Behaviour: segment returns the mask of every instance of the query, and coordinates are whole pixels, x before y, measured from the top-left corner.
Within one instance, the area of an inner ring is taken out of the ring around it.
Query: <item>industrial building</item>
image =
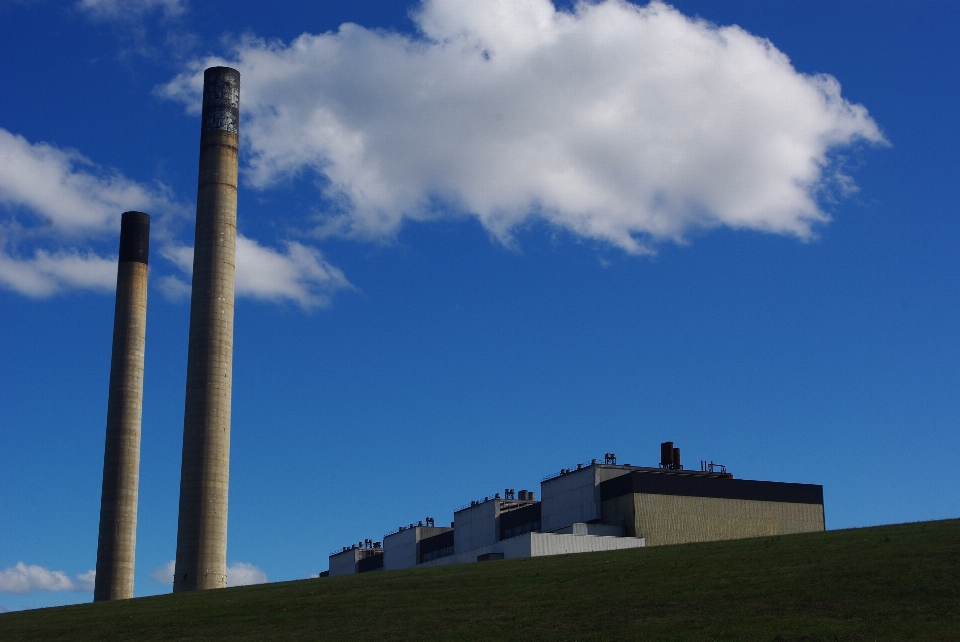
[[[541,480],[540,501],[532,491],[509,489],[456,509],[451,527],[437,527],[432,518],[387,533],[382,542],[367,540],[329,555],[329,576],[425,566],[576,553],[820,531],[825,529],[822,486],[816,485],[735,479],[722,465],[701,461],[700,470],[685,470],[681,464],[679,449],[664,441],[658,468],[617,464],[615,454],[556,473]]]

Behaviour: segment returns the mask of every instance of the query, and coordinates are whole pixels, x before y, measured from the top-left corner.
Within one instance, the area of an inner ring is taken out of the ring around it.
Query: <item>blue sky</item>
[[[241,69],[242,144],[228,560],[236,581],[297,579],[325,570],[328,552],[430,515],[442,524],[462,504],[509,487],[537,489],[540,477],[611,451],[628,464],[655,465],[661,440],[677,441],[689,466],[704,458],[722,462],[738,477],[823,484],[828,529],[959,516],[960,400],[960,264],[957,4],[946,2],[680,2],[664,5],[456,2],[249,2],[0,0],[0,605],[8,610],[86,601],[95,563],[119,218],[126,208],[153,214],[136,579],[136,595],[167,592],[162,577],[175,549],[187,338],[189,265],[198,142],[197,72],[214,61]]]

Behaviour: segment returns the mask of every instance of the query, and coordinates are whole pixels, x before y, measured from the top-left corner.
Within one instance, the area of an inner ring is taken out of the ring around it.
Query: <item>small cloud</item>
[[[88,570],[87,572],[79,574],[76,577],[81,590],[88,592],[92,592],[95,586],[96,570]]]
[[[97,20],[128,21],[139,19],[144,15],[158,9],[162,11],[164,17],[170,18],[182,15],[187,9],[187,0],[80,0],[77,4],[78,8]]]
[[[258,567],[249,563],[237,562],[227,568],[227,586],[231,587],[267,583],[268,581],[267,575]]]
[[[353,288],[340,269],[327,262],[319,250],[290,240],[284,244],[286,251],[280,251],[261,245],[255,240],[238,234],[236,250],[236,296],[277,302],[292,301],[305,309],[327,305],[332,294],[338,290]],[[191,275],[193,264],[193,247],[171,245],[160,249],[161,255],[173,263],[186,275]],[[160,282],[161,291],[171,298],[188,294],[190,286],[175,277],[168,277]]]
[[[191,286],[175,276],[170,275],[163,277],[158,280],[158,287],[163,295],[169,300],[175,302],[182,301],[189,298],[191,294]]]
[[[267,574],[258,567],[250,563],[237,562],[227,568],[227,587],[259,584],[268,582]],[[151,574],[151,578],[162,584],[171,585],[173,581],[175,570],[175,560],[170,560],[166,565],[156,568]]]
[[[89,592],[93,590],[93,580],[96,572],[92,570],[77,576],[75,580],[63,571],[52,571],[37,565],[26,565],[21,561],[14,566],[3,569],[0,573],[0,592],[13,593],[24,593],[41,590],[50,591],[78,591]]]
[[[151,578],[160,583],[167,585],[172,585],[174,579],[175,567],[175,560],[170,560],[166,565],[156,568],[151,574]]]

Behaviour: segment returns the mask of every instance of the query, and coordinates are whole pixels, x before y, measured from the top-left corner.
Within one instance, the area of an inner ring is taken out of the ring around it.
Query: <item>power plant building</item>
[[[607,454],[602,463],[594,460],[543,479],[540,502],[533,492],[506,489],[502,498],[498,494],[456,509],[451,527],[435,527],[433,518],[390,532],[383,541],[351,546],[330,556],[329,575],[481,561],[588,552],[821,531],[825,529],[822,486],[817,485],[733,479],[723,466],[701,461],[701,471],[683,470],[678,450],[665,441],[659,468],[617,464],[615,455]]]

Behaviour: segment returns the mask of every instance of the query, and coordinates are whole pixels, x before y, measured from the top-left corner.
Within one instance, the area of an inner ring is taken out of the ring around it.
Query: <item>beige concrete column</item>
[[[139,212],[127,212],[122,215],[121,233],[109,391],[94,601],[133,598],[142,406],[148,270],[148,253],[150,216]]]
[[[178,530],[174,590],[179,591],[225,587],[233,338],[238,158],[239,72],[229,68],[215,67],[205,71],[192,289]]]

